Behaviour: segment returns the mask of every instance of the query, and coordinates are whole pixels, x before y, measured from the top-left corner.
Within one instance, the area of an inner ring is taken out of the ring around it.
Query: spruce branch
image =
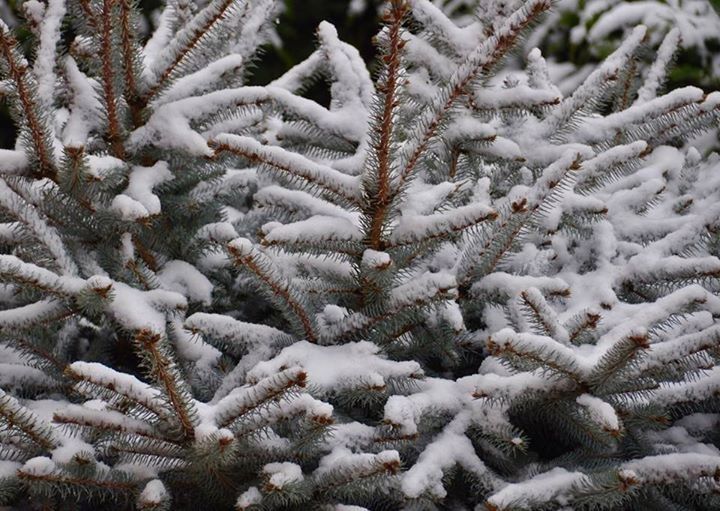
[[[436,135],[447,115],[458,100],[469,92],[469,87],[479,77],[489,72],[505,55],[514,45],[524,30],[544,12],[552,6],[548,0],[531,0],[523,5],[508,17],[495,35],[487,39],[472,53],[468,56],[463,64],[455,73],[441,93],[439,98],[417,123],[417,127],[408,136],[408,141],[403,148],[398,163],[399,173],[399,190],[403,187],[404,183],[409,179],[427,148],[430,142]]]
[[[139,406],[146,412],[157,418],[165,419],[172,415],[160,398],[160,392],[132,376],[115,371],[97,363],[74,362],[65,369],[65,374],[70,380],[75,382],[75,390],[91,398],[101,397],[113,406],[122,410],[128,403]]]
[[[383,250],[383,232],[386,228],[388,209],[390,205],[392,181],[394,172],[391,151],[394,141],[394,128],[398,98],[398,93],[401,68],[401,56],[405,43],[402,39],[402,25],[409,7],[404,0],[392,1],[383,21],[388,28],[387,45],[383,59],[385,67],[381,81],[378,85],[379,100],[372,129],[380,133],[373,147],[373,151],[369,156],[375,169],[364,180],[365,193],[368,203],[364,213],[368,219],[367,232],[366,236],[369,247],[375,250]]]
[[[176,363],[173,359],[166,341],[159,333],[144,329],[135,333],[133,340],[138,347],[139,354],[143,357],[146,368],[149,374],[163,390],[163,396],[174,413],[174,419],[179,423],[181,438],[186,439],[194,438],[194,431],[197,421],[195,408],[185,383],[182,378]]]
[[[43,493],[47,495],[65,494],[69,491],[75,491],[90,496],[101,496],[106,499],[116,499],[121,500],[123,496],[127,498],[135,492],[137,484],[127,473],[107,469],[91,475],[78,475],[54,466],[50,471],[43,465],[38,471],[34,466],[28,467],[27,464],[18,470],[18,478],[39,493]]]
[[[20,404],[15,398],[0,389],[0,422],[3,427],[15,432],[19,432],[39,448],[46,451],[51,450],[58,446],[58,441],[53,432],[50,426],[46,424],[31,411]]]
[[[115,35],[115,28],[113,22],[115,18],[117,3],[124,0],[103,0],[102,8],[100,16],[101,20],[100,35],[100,55],[103,99],[107,117],[107,135],[111,154],[120,159],[124,159],[123,130],[120,111],[120,92],[117,87],[118,79],[114,64],[116,58],[113,43]]]
[[[142,75],[140,50],[136,38],[137,30],[136,15],[136,0],[118,0],[120,7],[120,32],[122,51],[124,89],[132,120],[133,127],[138,127],[143,123],[142,102],[140,94],[140,84]]]
[[[26,226],[48,250],[63,273],[67,275],[76,275],[78,271],[77,267],[56,228],[51,225],[34,206],[30,204],[14,191],[7,181],[0,178],[0,205],[14,216],[16,220]]]
[[[288,152],[278,147],[264,146],[252,138],[224,133],[208,143],[214,149],[216,154],[227,152],[245,158],[251,162],[260,164],[286,178],[291,182],[295,182],[329,193],[346,201],[352,205],[357,205],[359,200],[359,188],[357,178],[349,176],[329,167],[321,165],[299,155]]]
[[[155,440],[165,440],[157,431],[153,426],[142,420],[132,418],[119,411],[111,409],[96,409],[74,404],[53,413],[53,422],[59,424],[90,430],[94,432],[117,433],[136,435]]]
[[[280,308],[292,325],[296,326],[299,334],[312,343],[318,342],[313,323],[310,316],[299,299],[292,283],[286,278],[282,277],[280,272],[276,270],[270,260],[255,249],[250,241],[245,239],[236,239],[226,246],[233,263],[236,267],[248,269],[268,293],[268,298],[275,302]]]
[[[27,149],[29,161],[38,164],[33,173],[38,177],[56,179],[56,163],[53,155],[51,129],[37,102],[38,95],[36,82],[29,70],[27,61],[23,58],[17,47],[17,43],[6,24],[0,21],[0,52],[2,65],[1,70],[12,82],[18,104],[16,122],[19,126],[22,133],[27,131],[26,141],[29,145]]]
[[[215,419],[219,427],[227,428],[237,421],[243,422],[244,417],[259,408],[271,406],[273,402],[284,399],[295,390],[306,387],[306,373],[299,368],[292,368],[281,372],[269,378],[265,379],[250,387],[238,389],[219,401],[216,408]]]
[[[200,53],[209,39],[213,39],[219,31],[218,26],[238,15],[237,11],[242,12],[247,9],[248,2],[237,0],[213,0],[197,13],[171,40],[153,69],[153,78],[143,97],[143,103],[147,104],[172,81],[183,73],[183,69],[196,53]]]

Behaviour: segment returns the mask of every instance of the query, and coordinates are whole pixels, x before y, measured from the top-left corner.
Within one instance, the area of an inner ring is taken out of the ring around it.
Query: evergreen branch
[[[676,54],[682,42],[682,37],[678,28],[673,28],[666,35],[657,53],[657,57],[649,69],[642,85],[637,94],[636,104],[644,103],[656,97],[659,88],[661,88],[666,80],[670,65]]]
[[[187,440],[194,438],[195,420],[195,410],[182,381],[176,365],[169,352],[161,335],[149,330],[143,329],[135,333],[134,342],[139,346],[141,354],[147,362],[146,368],[151,376],[164,391],[164,396],[174,412],[174,417],[179,423],[183,439]]]
[[[13,397],[0,390],[0,422],[12,429],[20,432],[40,448],[47,451],[51,450],[58,446],[58,442],[53,433],[52,429],[37,417],[34,413],[23,406]]]
[[[316,487],[316,492],[334,492],[341,488],[363,480],[383,476],[393,476],[400,472],[401,466],[397,451],[383,451],[373,455],[349,455],[340,462],[336,462],[332,468],[324,467],[314,476]]]
[[[83,281],[78,278],[63,278],[50,271],[30,263],[26,263],[13,256],[7,255],[0,255],[0,273],[7,282],[14,282],[20,285],[27,286],[46,294],[52,295],[61,299],[68,299],[72,297],[82,289]]]
[[[102,13],[100,17],[102,24],[100,31],[100,55],[103,97],[107,114],[108,128],[108,139],[110,143],[110,153],[117,158],[123,159],[125,154],[122,136],[122,126],[120,122],[118,95],[115,86],[116,79],[114,66],[113,33],[114,8],[116,2],[123,0],[103,0]]]
[[[588,152],[578,153],[570,151],[545,168],[540,179],[536,182],[528,196],[513,201],[505,213],[501,212],[496,220],[494,229],[490,229],[479,243],[471,242],[465,247],[460,263],[458,280],[461,290],[465,289],[473,278],[481,278],[493,272],[508,253],[512,250],[521,234],[532,226],[539,216],[547,212],[559,200],[559,196],[567,190],[575,177],[576,172],[582,168],[581,163]],[[477,249],[478,243],[481,249],[476,253],[471,253]],[[461,296],[466,294],[461,291]]]
[[[158,418],[167,418],[171,413],[161,400],[160,392],[130,375],[118,372],[97,363],[74,362],[65,368],[65,375],[72,381],[76,382],[75,389],[80,393],[93,398],[101,397],[113,404],[131,403],[140,407]]]
[[[28,68],[28,64],[17,49],[17,43],[4,22],[0,21],[0,55],[5,64],[5,72],[13,82],[20,106],[20,112],[29,132],[29,141],[32,145],[34,151],[28,155],[31,161],[37,161],[37,176],[41,178],[49,178],[55,181],[57,172],[52,149],[52,138],[48,122],[42,114],[36,101],[37,93],[37,85]],[[23,129],[24,125],[19,126]]]
[[[304,335],[305,339],[313,343],[317,343],[317,337],[314,331],[313,323],[303,306],[294,295],[292,284],[289,280],[278,278],[271,269],[270,261],[265,258],[255,249],[250,241],[245,239],[237,239],[227,245],[227,249],[235,266],[248,269],[271,294],[270,297],[283,306],[281,310],[286,311],[291,315],[291,319],[299,321],[300,330]]]
[[[116,492],[120,492],[131,494],[136,491],[136,483],[130,480],[126,474],[119,472],[113,471],[114,476],[110,476],[106,478],[99,478],[75,475],[70,474],[56,469],[48,473],[29,470],[23,467],[17,471],[18,478],[26,484],[38,485],[43,484],[48,484],[55,487],[60,486],[70,486],[82,491],[89,492],[94,490]]]
[[[30,329],[34,326],[47,325],[60,321],[76,314],[76,310],[69,308],[62,301],[54,299],[45,299],[31,304],[10,309],[0,311],[0,330],[6,331]]]
[[[720,326],[715,325],[697,332],[685,334],[666,341],[651,345],[647,356],[643,362],[641,367],[643,371],[655,369],[660,369],[667,365],[679,360],[707,350],[714,350],[720,348]]]
[[[387,244],[388,248],[396,248],[416,244],[422,244],[438,240],[443,240],[453,235],[475,228],[481,223],[498,219],[498,213],[483,204],[471,204],[426,216],[406,215],[402,216],[393,230]]]
[[[251,413],[258,408],[268,406],[282,398],[295,389],[305,388],[307,374],[301,368],[291,368],[265,379],[250,387],[242,387],[232,392],[217,403],[215,411],[215,419],[219,427],[224,428],[230,427],[235,421],[242,421],[244,416]]]
[[[489,338],[487,342],[488,351],[494,356],[505,358],[513,365],[523,370],[534,370],[539,368],[570,380],[581,390],[585,389],[587,385],[579,372],[573,353],[565,346],[547,337],[524,334],[503,330],[494,336]]]
[[[646,37],[647,27],[640,26],[635,28],[631,35],[623,42],[621,46],[587,77],[585,81],[574,91],[572,95],[564,99],[556,109],[544,119],[542,124],[544,133],[550,135],[563,128],[579,113],[593,105],[593,101],[598,101],[603,88],[617,81],[620,73],[634,55]]]
[[[63,373],[67,365],[66,363],[62,361],[51,352],[35,345],[26,339],[18,338],[13,338],[12,343],[18,350],[29,358],[35,359],[34,365],[40,366],[41,369],[47,370],[51,368],[61,374]]]
[[[200,49],[204,40],[211,37],[218,24],[229,17],[231,11],[239,5],[247,5],[244,0],[214,0],[194,16],[192,20],[178,32],[165,50],[166,54],[170,59],[156,74],[153,85],[147,90],[143,97],[143,103],[148,104],[162,90],[167,86],[169,81],[176,76],[185,62],[191,58],[192,54]]]
[[[510,16],[494,35],[483,42],[478,49],[469,55],[464,63],[451,79],[440,95],[440,98],[417,123],[418,128],[409,135],[407,144],[402,151],[400,162],[400,190],[412,174],[421,157],[425,152],[431,140],[435,137],[445,118],[459,98],[469,93],[469,87],[478,77],[490,72],[516,43],[523,31],[543,13],[551,7],[551,2],[547,0],[530,0],[524,4]]]
[[[349,176],[329,167],[314,162],[300,155],[291,153],[279,147],[264,146],[255,140],[248,137],[229,134],[224,134],[207,143],[215,150],[216,155],[223,152],[227,152],[245,158],[252,163],[264,165],[290,180],[305,184],[333,194],[345,200],[352,205],[358,205],[360,198],[358,182],[357,178]]]
[[[373,148],[372,158],[376,167],[372,181],[368,183],[372,189],[372,195],[367,195],[368,207],[365,213],[369,218],[367,241],[370,247],[375,250],[383,250],[382,233],[386,226],[388,209],[390,205],[392,170],[392,161],[390,153],[393,141],[394,122],[395,112],[398,105],[398,95],[401,55],[405,43],[402,39],[401,28],[409,7],[404,0],[393,0],[385,16],[384,20],[388,28],[388,48],[383,60],[386,67],[382,81],[378,86],[378,90],[382,96],[382,111],[375,120],[375,130],[379,130],[379,140]]]
[[[588,381],[595,391],[608,385],[609,379],[620,379],[630,366],[637,365],[644,352],[650,348],[648,336],[635,333],[631,333],[623,337],[610,348],[602,357],[593,369],[592,373],[588,376]]]
[[[14,215],[16,221],[20,222],[27,227],[48,250],[63,273],[70,275],[77,275],[78,269],[57,230],[46,222],[34,206],[26,201],[10,187],[8,182],[0,178],[0,205]]]
[[[100,27],[97,18],[98,17],[92,5],[91,0],[76,0],[81,10],[83,16],[82,17],[83,21],[88,24],[91,29],[95,30],[95,34],[99,33]]]
[[[153,426],[142,420],[134,419],[119,411],[110,409],[96,410],[81,406],[72,404],[53,413],[53,423],[73,426],[81,428],[89,428],[96,432],[117,433],[136,435],[155,440],[167,441],[164,437],[158,434]]]
[[[278,345],[279,346],[291,344],[293,338],[289,334],[269,326],[239,321],[225,315],[219,314],[195,313],[185,319],[184,327],[194,334],[202,334],[205,341],[221,350],[229,352],[233,355],[238,357],[249,351],[257,345],[270,346]]]
[[[530,320],[530,323],[537,327],[539,334],[551,337],[559,342],[566,344],[569,342],[569,335],[559,322],[556,314],[550,307],[543,296],[537,288],[530,288],[521,292],[519,297]]]
[[[601,315],[594,311],[590,310],[582,312],[582,314],[574,318],[574,321],[573,321],[565,327],[569,334],[569,341],[574,344],[580,343],[584,338],[584,336],[596,329],[601,319]]]
[[[143,464],[168,470],[177,470],[189,467],[189,462],[184,459],[185,454],[177,444],[167,442],[163,439],[150,439],[145,437],[139,438],[127,437],[111,443],[111,448],[113,452],[118,454],[123,461],[140,464]]]
[[[477,243],[472,243],[466,249],[461,260],[459,284],[464,291],[472,280],[492,273],[506,254],[510,251],[524,228],[529,216],[528,207],[526,197],[512,203],[508,212],[499,216],[490,234],[485,236],[480,245],[480,249],[475,255],[469,252],[477,248]],[[461,296],[466,296],[467,292],[461,291]]]
[[[134,128],[140,126],[143,120],[142,111],[142,100],[140,96],[138,81],[141,74],[139,68],[140,58],[140,54],[136,38],[137,28],[133,19],[136,7],[135,0],[117,0],[120,5],[120,27],[122,52],[125,90]]]

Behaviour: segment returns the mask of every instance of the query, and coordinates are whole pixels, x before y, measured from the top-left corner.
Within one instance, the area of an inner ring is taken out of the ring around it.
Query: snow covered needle
[[[653,65],[643,68],[647,28],[637,26],[619,47],[566,96],[554,85],[542,52],[533,48],[521,62],[510,54],[551,6],[549,0],[463,2],[478,18],[457,25],[431,0],[389,1],[376,42],[380,59],[374,81],[356,49],[342,42],[332,24],[319,24],[317,51],[265,87],[245,85],[259,47],[271,40],[277,7],[272,0],[167,1],[149,38],[141,36],[138,6],[130,0],[32,0],[23,3],[33,51],[24,57],[7,25],[0,25],[0,88],[19,131],[16,146],[0,152],[0,505],[60,507],[68,500],[93,508],[278,510],[483,509],[494,511],[553,509],[719,509],[720,308],[720,157],[690,143],[719,123],[720,95],[689,87],[660,94],[680,37],[670,30]],[[317,79],[329,84],[330,102],[324,107],[304,94]]]

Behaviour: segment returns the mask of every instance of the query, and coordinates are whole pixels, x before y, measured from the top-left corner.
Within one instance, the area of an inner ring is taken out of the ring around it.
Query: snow
[[[399,453],[394,450],[385,450],[381,451],[376,454],[368,453],[353,453],[349,449],[342,447],[335,447],[332,451],[321,459],[318,467],[315,471],[313,475],[317,476],[328,475],[332,475],[335,471],[346,470],[351,467],[354,473],[361,474],[368,472],[375,472],[377,466],[389,467],[400,466],[400,460]]]
[[[86,402],[81,405],[70,404],[54,413],[54,417],[62,423],[69,421],[73,423],[88,424],[101,424],[110,429],[116,428],[123,431],[134,432],[141,434],[151,434],[154,430],[152,426],[146,422],[129,417],[122,413],[108,408],[107,402],[96,400],[92,400]]]
[[[153,187],[173,179],[173,175],[168,166],[167,162],[161,161],[150,167],[135,166],[130,173],[128,186],[123,194],[116,196],[112,204],[111,209],[118,212],[124,220],[135,221],[153,215],[158,215],[161,211],[161,205],[160,198],[153,193]]]
[[[517,295],[523,291],[530,288],[535,288],[546,294],[553,295],[564,295],[568,293],[570,289],[567,283],[560,278],[543,276],[513,275],[503,272],[495,272],[484,277],[473,286],[473,294],[479,296],[491,294],[501,295],[507,297],[512,297]]]
[[[268,185],[259,190],[253,197],[261,206],[275,206],[285,208],[291,207],[299,212],[312,216],[316,215],[328,217],[335,217],[344,219],[354,224],[357,222],[357,215],[328,201],[323,200],[303,191],[297,190],[291,190],[275,185]]]
[[[447,494],[442,482],[444,471],[453,468],[457,463],[466,470],[484,479],[491,478],[489,471],[476,453],[471,441],[464,433],[468,425],[467,415],[461,413],[443,429],[421,453],[416,463],[403,475],[401,486],[403,493],[410,498],[417,498],[426,493],[433,498],[444,498]],[[498,482],[493,480],[494,485]]]
[[[100,363],[76,361],[69,365],[69,370],[80,379],[102,387],[109,388],[122,395],[127,397],[153,411],[163,410],[162,395],[160,391],[134,377],[134,376],[116,371]]]
[[[262,499],[262,496],[260,492],[255,486],[249,488],[239,496],[237,500],[235,505],[238,510],[242,510],[247,509],[256,504],[260,503]]]
[[[61,294],[74,294],[80,291],[83,287],[84,281],[76,277],[66,277],[60,276],[42,267],[29,263],[27,263],[12,255],[0,255],[0,271],[11,281],[10,276],[17,275],[23,279],[27,284],[34,284],[38,287],[48,289]]]
[[[35,60],[33,71],[37,78],[38,96],[44,105],[51,105],[54,98],[56,87],[56,76],[54,70],[56,62],[57,48],[61,36],[60,32],[61,24],[66,12],[65,0],[49,0],[47,4],[40,4],[44,9],[39,37],[39,47]]]
[[[384,420],[398,429],[402,435],[411,436],[418,433],[418,423],[429,411],[436,412],[441,410],[456,413],[463,407],[470,398],[469,394],[463,395],[458,392],[458,386],[455,382],[438,378],[428,378],[419,383],[419,391],[408,396],[396,395],[390,396],[384,407]]]
[[[129,330],[137,330],[148,329],[155,332],[165,332],[166,314],[173,311],[179,311],[187,309],[187,301],[183,295],[174,292],[158,289],[147,291],[141,291],[120,282],[114,282],[104,277],[96,276],[88,280],[89,286],[102,294],[108,293],[111,299],[107,305],[108,311],[116,321]]]
[[[153,479],[146,484],[139,496],[138,499],[142,506],[149,507],[157,506],[162,503],[169,500],[170,496],[163,482],[157,479]]]
[[[487,220],[491,220],[497,217],[497,213],[491,208],[483,204],[470,204],[431,215],[402,215],[392,232],[390,239],[395,245],[404,245],[439,236],[452,232],[458,232]]]
[[[636,104],[645,102],[655,97],[659,89],[664,83],[667,74],[667,70],[682,40],[681,34],[679,28],[673,28],[668,32],[656,54],[656,58],[644,79],[644,82],[637,94]]]
[[[608,403],[596,397],[589,394],[582,394],[576,398],[576,403],[588,409],[592,418],[596,421],[605,429],[612,432],[616,432],[620,430],[620,423],[614,408]]]
[[[457,292],[457,283],[454,275],[445,272],[437,273],[428,272],[420,275],[417,275],[412,279],[392,289],[390,293],[390,302],[393,307],[398,309],[422,302],[428,301],[439,296],[447,296],[452,299]]]
[[[0,460],[0,479],[10,479],[15,477],[17,469],[23,465],[18,462],[4,460]]]
[[[52,459],[54,463],[62,465],[71,463],[79,459],[94,459],[95,455],[95,448],[91,445],[83,441],[76,438],[63,438],[63,444],[52,451]]]
[[[361,266],[376,270],[382,270],[388,268],[392,263],[391,256],[385,252],[381,252],[370,249],[366,249],[363,253]]]
[[[224,75],[238,72],[243,66],[244,60],[241,55],[233,54],[229,54],[218,59],[200,70],[180,78],[172,83],[171,87],[162,92],[161,96],[152,104],[156,108],[161,105],[187,98],[193,96],[199,96],[211,92],[216,82],[221,79]]]
[[[318,186],[328,190],[339,196],[352,200],[358,200],[360,193],[359,178],[347,175],[327,166],[312,161],[301,155],[287,151],[279,147],[265,146],[251,138],[247,137],[229,134],[215,136],[215,143],[228,146],[231,150],[238,151],[251,159],[258,158],[271,169],[293,181],[297,181],[314,186]]]
[[[245,104],[251,105],[269,100],[267,91],[260,87],[245,87],[238,89],[229,89],[212,92],[201,96],[193,96],[162,105],[155,109],[147,122],[131,134],[129,141],[131,147],[140,148],[151,144],[155,147],[169,149],[181,149],[195,155],[206,156],[212,155],[212,151],[207,145],[205,138],[191,128],[191,121],[224,109],[231,105],[239,107]]]
[[[207,306],[211,304],[212,298],[213,284],[201,273],[192,265],[184,261],[176,260],[166,262],[163,268],[157,273],[157,277],[164,289],[179,293],[187,297],[190,301],[199,302]]]
[[[13,174],[19,174],[24,171],[28,163],[27,157],[25,153],[21,151],[5,149],[0,149],[0,169],[4,175]]]
[[[265,325],[242,322],[221,314],[211,314],[198,312],[186,318],[185,327],[192,332],[197,332],[209,337],[225,340],[228,344],[237,345],[238,352],[249,346],[256,346],[269,345],[287,339],[289,336],[280,330]]]
[[[289,484],[301,482],[304,479],[301,467],[295,463],[285,462],[280,463],[276,462],[265,465],[262,470],[268,478],[268,484],[275,489],[281,489]]]
[[[350,221],[337,217],[316,215],[305,220],[286,225],[271,223],[263,226],[264,236],[263,241],[268,244],[316,243],[333,242],[331,241],[343,242],[360,241],[362,237],[360,230]]]
[[[35,457],[25,462],[19,470],[24,473],[30,474],[37,477],[47,476],[53,473],[56,469],[55,463],[50,459],[46,457]]]
[[[716,455],[700,454],[694,453],[677,453],[654,456],[649,456],[636,460],[623,463],[620,470],[620,478],[629,480],[633,483],[667,484],[680,479],[695,481],[700,477],[712,477],[720,467],[720,457]]]
[[[487,501],[492,505],[501,510],[519,507],[531,509],[535,505],[548,502],[553,502],[563,506],[568,504],[568,495],[577,487],[587,482],[587,476],[579,472],[571,472],[563,468],[557,467],[522,482],[510,484],[491,496]]]
[[[280,367],[301,366],[307,373],[308,382],[322,394],[331,394],[341,390],[355,387],[359,384],[370,387],[384,387],[388,378],[411,377],[420,377],[423,373],[418,363],[413,361],[394,362],[381,357],[379,347],[367,341],[363,341],[334,346],[318,346],[305,341],[299,341],[281,351],[274,359],[257,364],[248,374],[250,381],[268,377],[276,373]]]
[[[618,74],[619,70],[623,68],[641,44],[647,34],[647,27],[639,24],[623,42],[618,49],[609,56],[601,65],[596,68],[574,92],[571,96],[565,98],[558,107],[542,122],[548,133],[565,123],[592,98],[597,94],[600,84],[605,84]]]

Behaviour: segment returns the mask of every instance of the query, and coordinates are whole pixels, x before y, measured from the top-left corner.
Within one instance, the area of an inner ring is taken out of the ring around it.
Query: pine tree
[[[428,0],[391,0],[376,40],[379,56],[376,78],[328,22],[317,27],[318,50],[267,86],[245,86],[259,47],[268,39],[276,10],[272,0],[167,1],[153,36],[141,41],[137,6],[130,0],[26,1],[26,26],[33,35],[31,58],[24,56],[6,25],[0,25],[1,83],[19,132],[16,148],[0,152],[0,268],[1,280],[0,503],[22,508],[303,510],[484,509],[488,511],[574,509],[717,509],[720,505],[719,397],[720,157],[704,156],[687,142],[719,123],[720,95],[688,87],[661,94],[678,40],[671,32],[652,66],[642,66],[648,30],[641,25],[567,97],[551,82],[546,61],[537,48],[526,54],[522,71],[504,66],[504,60],[551,7],[550,0],[487,3],[478,23],[457,25]],[[327,83],[331,100],[325,106],[303,96],[314,83]]]

